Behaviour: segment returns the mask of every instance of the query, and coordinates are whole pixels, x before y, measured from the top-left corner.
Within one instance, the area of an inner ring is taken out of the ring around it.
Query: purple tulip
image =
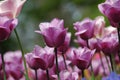
[[[103,14],[109,19],[110,23],[113,27],[118,27],[120,22],[120,5],[119,7],[120,3],[120,0],[106,0],[105,2],[98,5],[98,7],[102,14]]]
[[[64,43],[56,49],[58,50],[58,51],[62,53],[64,53],[68,50],[71,38],[71,33],[67,33],[65,39]]]
[[[117,29],[111,26],[108,26],[110,27],[106,27],[104,30],[104,32],[102,36],[103,37],[104,37],[111,34],[117,34]]]
[[[107,57],[105,58],[105,56],[102,55],[101,60],[102,58],[102,63],[101,63],[100,58],[100,54],[102,53],[96,53],[94,56],[93,61],[92,59],[92,64],[94,73],[96,76],[99,75],[104,76],[108,75],[110,71],[109,72],[109,68],[108,65],[109,64],[110,66],[110,62],[109,57]],[[106,58],[109,60],[107,61],[109,62],[107,63]],[[88,69],[91,71],[91,68]],[[103,63],[103,66],[102,64]],[[111,66],[110,67],[111,69]],[[104,68],[103,69],[103,67],[104,67]]]
[[[44,71],[40,69],[37,70],[38,76],[38,80],[48,80],[46,75],[46,71]],[[57,75],[53,74],[55,75],[49,73],[49,80],[57,80]],[[31,76],[29,76],[33,79],[31,80],[35,80],[35,72],[32,70],[30,70],[31,74]]]
[[[74,28],[77,32],[74,34],[81,37],[82,39],[87,40],[93,37],[94,35],[94,33],[95,21],[92,20],[88,18],[86,19],[82,20],[84,21],[74,23]]]
[[[95,48],[94,50],[91,50],[86,47],[82,48],[74,49],[73,50],[70,55],[70,57],[72,61],[72,63],[78,67],[79,69],[83,70],[88,68],[91,62],[92,57],[95,52]]]
[[[91,50],[96,49],[96,52],[100,52],[101,50],[99,43],[99,39],[95,38],[91,38],[90,40],[89,38],[89,45],[90,49],[93,49]]]
[[[9,18],[14,18],[18,16],[24,3],[27,1],[25,0],[3,0],[5,1],[0,1],[0,16],[7,16]]]
[[[108,55],[117,53],[118,52],[119,44],[117,34],[111,34],[109,35],[108,35],[100,39],[99,42],[100,47],[104,54]]]
[[[61,71],[60,74],[60,76],[61,80],[78,80],[79,78],[79,76],[77,72],[72,72],[64,70],[65,71]]]
[[[64,71],[62,70],[66,70],[66,69],[63,58],[60,56],[58,57],[58,61],[59,67],[58,68],[59,72]],[[65,63],[66,61],[66,65],[69,70],[69,66],[71,62],[70,60],[66,60]],[[54,72],[55,73],[56,73],[56,69],[57,71],[56,66],[55,64],[52,68],[52,69]]]
[[[4,55],[5,63],[5,67],[6,73],[7,75],[11,75],[11,77],[12,77],[16,80],[17,80],[21,79],[24,75],[24,68],[22,60],[22,56],[20,51],[17,51],[13,52],[8,52]]]
[[[98,38],[102,36],[104,31],[105,25],[104,17],[102,16],[98,16],[95,20],[94,35],[94,36]]]
[[[11,33],[16,26],[18,22],[17,19],[9,19],[6,17],[0,17],[0,41],[2,41],[8,39]]]
[[[64,21],[63,20],[55,19],[57,18],[54,19],[50,22],[48,22],[40,23],[39,28],[40,26],[40,31],[35,31],[38,33],[42,34],[43,37],[47,45],[47,46],[52,47],[57,47],[61,46],[64,42],[67,30],[64,28]]]
[[[43,48],[36,45],[33,51],[31,52],[33,53],[30,53],[26,54],[26,60],[30,68],[35,69],[35,70],[41,68],[43,70],[47,70],[47,69],[52,67],[54,63],[54,49],[52,48],[47,47]]]
[[[85,39],[84,41],[80,36],[77,36],[77,39],[73,40],[80,45],[82,47],[87,47],[87,43]]]

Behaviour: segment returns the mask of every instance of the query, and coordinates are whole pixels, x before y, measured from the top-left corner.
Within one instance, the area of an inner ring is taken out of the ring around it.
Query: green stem
[[[81,70],[82,74],[82,78],[86,77],[84,75],[84,70]]]
[[[59,72],[58,63],[57,53],[57,49],[56,47],[54,51],[55,51],[56,62],[56,66],[57,70],[56,69],[57,72],[58,80],[60,80]]]
[[[99,53],[101,64],[103,68],[104,72],[104,75],[106,75],[105,70],[104,64],[102,60],[102,53]]]
[[[4,80],[6,80],[6,76],[5,65],[4,58],[4,54],[1,54],[2,61],[2,65],[4,77]]]
[[[26,65],[26,61],[24,55],[24,53],[21,42],[20,41],[18,34],[16,29],[14,29],[15,34],[18,41],[18,43],[22,53],[22,58],[24,63],[24,67],[26,72],[26,80],[29,80],[27,67]]]
[[[91,71],[92,76],[92,80],[95,80],[95,78],[92,65],[92,62],[90,66],[91,68],[92,73]]]
[[[105,54],[105,59],[106,59],[109,70],[109,72],[111,72],[111,68],[109,64],[109,61],[106,55]]]
[[[114,72],[113,62],[112,57],[112,55],[109,56],[110,59],[112,71]]]
[[[38,80],[37,74],[37,70],[35,70],[35,77],[36,79],[34,80]]]
[[[119,53],[120,49],[120,32],[119,34],[120,28],[120,22],[119,25],[117,29],[118,36],[119,44],[119,48],[118,53],[119,59],[120,61],[120,51]]]
[[[110,61],[112,62],[111,65],[113,69],[114,72],[116,72],[116,68],[115,59],[113,54],[111,54],[110,57]]]
[[[63,56],[64,64],[67,71],[67,64],[66,63],[64,54],[62,52],[62,58]]]
[[[92,76],[92,80],[96,80],[95,79],[94,73],[92,65],[92,60],[91,58],[91,63],[90,67],[92,72],[91,71]],[[89,42],[90,41],[86,40],[87,44],[87,47],[90,48],[89,46]]]
[[[46,72],[47,74],[47,79],[50,80],[49,76],[49,72],[47,68]]]

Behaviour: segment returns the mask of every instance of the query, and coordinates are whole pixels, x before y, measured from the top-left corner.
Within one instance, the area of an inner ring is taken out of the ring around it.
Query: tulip
[[[24,75],[24,69],[22,60],[22,56],[20,51],[16,51],[14,52],[8,52],[4,55],[5,63],[5,67],[6,75],[11,75],[11,77],[12,77],[16,80],[17,80],[21,79]]]
[[[94,35],[94,36],[98,38],[102,36],[104,31],[105,24],[104,17],[102,16],[98,16],[95,20]]]
[[[79,36],[77,36],[77,39],[73,40],[80,45],[82,47],[87,47],[87,44],[86,40],[83,39]]]
[[[111,34],[117,34],[117,29],[111,26],[104,28],[104,31],[102,37],[104,37]]]
[[[75,34],[76,36],[80,36],[82,39],[87,40],[93,37],[94,35],[94,33],[95,21],[92,20],[88,18],[86,19],[82,20],[84,21],[74,23],[74,28],[77,32]]]
[[[38,69],[37,73],[38,71],[38,80],[48,80],[46,74],[46,72],[40,69]],[[49,76],[49,80],[57,80],[57,76],[49,73],[50,75]],[[33,70],[29,71],[31,72],[31,76],[32,80],[37,80],[35,78],[35,74]]]
[[[21,10],[23,5],[26,1],[27,0],[3,0],[5,1],[0,1],[0,16],[7,16],[9,18],[14,18],[18,16]]]
[[[119,48],[119,44],[117,34],[110,34],[104,37],[99,40],[99,44],[101,49],[105,55],[109,55],[118,53]]]
[[[26,60],[30,68],[37,70],[37,69],[41,68],[43,70],[47,70],[47,69],[52,67],[54,63],[54,54],[53,50],[55,49],[47,47],[43,48],[36,45],[34,49],[31,53],[26,54]]]
[[[91,60],[93,56],[94,52],[95,54],[95,50],[96,49],[92,50],[89,49],[85,47],[83,48],[73,49],[73,50],[70,55],[70,57],[72,61],[72,63],[78,67],[79,69],[83,70],[88,68],[91,62]]]
[[[61,46],[64,42],[66,34],[66,31],[68,30],[64,29],[64,21],[62,20],[60,20],[56,18],[54,19],[50,22],[39,23],[41,24],[39,25],[40,31],[35,31],[38,33],[42,34],[43,37],[45,41],[47,46],[52,47],[57,47]]]
[[[111,25],[114,27],[119,27],[120,19],[120,8],[119,4],[120,6],[120,1],[118,0],[106,0],[105,2],[98,5],[98,7],[101,13],[105,15],[109,20]]]
[[[9,19],[6,17],[0,17],[0,42],[5,40],[8,39],[11,33],[16,26],[18,22],[17,19]]]
[[[65,71],[61,71],[60,74],[61,80],[78,80],[79,78],[79,76],[77,72],[72,72],[64,70]]]
[[[58,51],[62,53],[64,53],[68,50],[71,38],[71,33],[67,33],[65,37],[65,40],[63,44],[57,48]]]
[[[90,49],[93,49],[91,50],[96,49],[96,52],[100,52],[101,50],[99,43],[99,39],[95,38],[91,38],[90,40],[89,38],[89,45]]]

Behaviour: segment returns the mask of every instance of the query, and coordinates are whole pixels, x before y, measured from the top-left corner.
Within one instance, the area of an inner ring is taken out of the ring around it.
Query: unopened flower
[[[65,21],[61,20],[55,18],[50,22],[39,23],[41,24],[39,25],[40,31],[35,31],[38,33],[42,34],[43,37],[47,45],[47,46],[52,47],[57,47],[61,46],[64,42],[66,34],[66,30],[67,31],[64,27],[64,22]]]
[[[0,16],[7,16],[9,18],[14,18],[18,16],[22,8],[22,7],[26,0],[3,0],[5,1],[0,1]]]
[[[18,22],[17,19],[9,19],[6,17],[0,17],[0,41],[2,41],[8,39],[11,33],[16,26]]]

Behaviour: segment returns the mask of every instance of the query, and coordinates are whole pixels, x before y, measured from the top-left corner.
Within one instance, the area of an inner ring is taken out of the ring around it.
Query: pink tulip
[[[12,77],[16,80],[17,80],[21,79],[24,75],[24,69],[22,60],[22,56],[20,51],[16,51],[14,52],[8,52],[4,55],[5,65],[6,74],[10,76],[11,74],[11,78]]]
[[[6,17],[0,17],[0,41],[2,41],[8,39],[11,33],[16,26],[18,22],[17,19],[9,19]]]
[[[99,42],[100,47],[104,54],[108,55],[117,53],[119,49],[119,44],[117,34],[111,34],[109,35],[108,35],[100,39]]]
[[[38,75],[37,73],[38,77],[38,80],[48,80],[47,77],[46,71],[44,71],[40,69],[37,70]],[[57,76],[49,73],[49,80],[57,80]],[[30,70],[31,74],[31,76],[30,76],[32,80],[36,80],[35,79],[36,76],[34,71],[32,70]]]
[[[48,70],[47,69],[52,67],[54,63],[54,49],[52,48],[47,47],[43,48],[36,45],[33,51],[33,52],[26,54],[26,60],[30,68],[35,69],[35,70],[40,68],[44,70]]]
[[[58,51],[62,53],[64,53],[68,50],[71,38],[71,33],[67,33],[65,37],[65,40],[63,44],[57,48]]]
[[[74,28],[77,32],[74,34],[81,37],[82,39],[87,40],[93,37],[94,35],[94,33],[95,21],[92,20],[88,18],[84,19],[83,21],[74,23]]]
[[[96,49],[92,50],[89,49],[85,47],[83,48],[73,49],[73,50],[70,55],[70,57],[72,61],[72,63],[78,67],[79,69],[83,70],[88,68],[91,62],[91,60],[93,56],[94,52],[95,54],[95,50]]]
[[[113,27],[118,27],[120,22],[120,5],[119,7],[120,3],[120,0],[106,0],[105,2],[98,5],[98,7],[102,14],[103,14],[109,19],[110,23]]]
[[[39,28],[40,26],[40,31],[35,31],[38,33],[42,34],[43,37],[47,45],[47,46],[52,47],[57,47],[61,46],[64,42],[66,34],[66,30],[67,31],[64,27],[64,21],[63,20],[55,19],[57,18],[54,19],[50,22],[48,22],[40,23]]]
[[[0,1],[0,16],[7,16],[9,18],[14,18],[18,16],[20,12],[22,7],[26,0],[3,0],[5,1]]]
[[[86,40],[83,39],[79,36],[77,36],[77,39],[73,40],[80,45],[82,47],[87,47],[87,44]]]
[[[98,38],[102,36],[104,31],[105,25],[104,17],[102,16],[98,16],[95,20],[94,35],[94,36]]]
[[[96,52],[100,52],[101,50],[99,43],[99,38],[92,38],[90,39],[89,40],[89,45],[90,49],[93,49],[91,50],[96,49]]]
[[[77,72],[72,72],[64,70],[65,71],[61,71],[60,74],[60,76],[61,80],[78,80],[79,78],[79,76]]]

